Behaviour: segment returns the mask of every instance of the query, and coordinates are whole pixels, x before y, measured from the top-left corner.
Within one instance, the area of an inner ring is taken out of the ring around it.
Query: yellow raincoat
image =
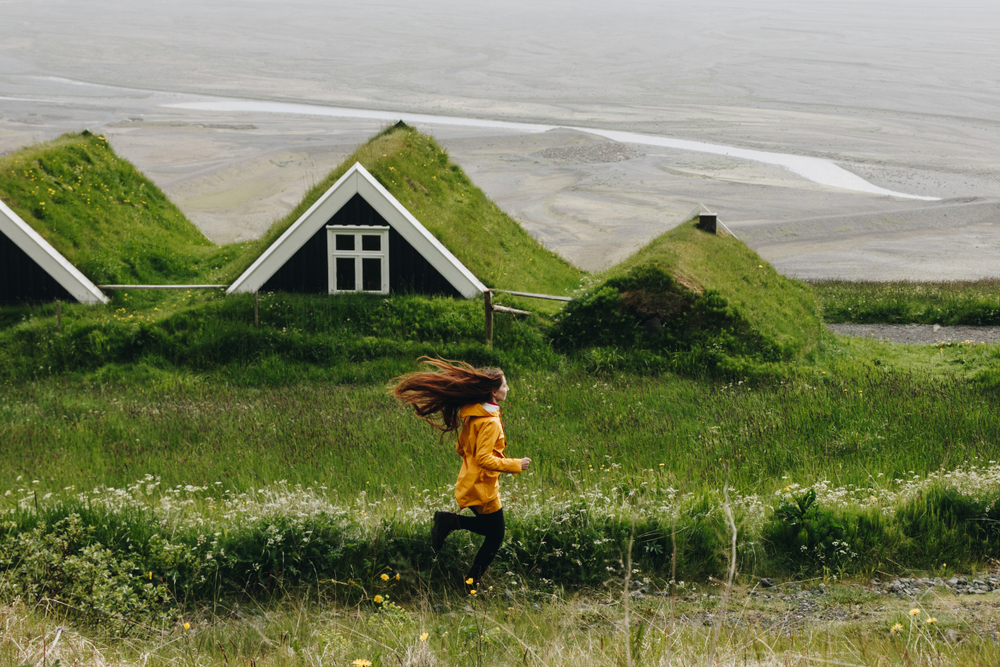
[[[501,508],[498,490],[498,477],[503,472],[516,474],[521,472],[521,459],[505,458],[504,453],[506,442],[499,408],[490,413],[481,403],[463,406],[460,413],[463,423],[458,439],[457,452],[462,456],[463,462],[456,484],[455,496],[461,508],[476,507],[479,514],[490,514]]]

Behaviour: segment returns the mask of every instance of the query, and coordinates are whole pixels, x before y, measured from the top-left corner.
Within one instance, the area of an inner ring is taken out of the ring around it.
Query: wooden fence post
[[[488,288],[484,293],[485,327],[484,325],[485,341],[488,346],[492,346],[493,330],[493,313],[492,292]]]

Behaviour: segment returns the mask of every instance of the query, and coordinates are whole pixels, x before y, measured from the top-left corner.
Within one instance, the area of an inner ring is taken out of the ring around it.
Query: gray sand
[[[149,175],[214,242],[225,243],[253,238],[290,210],[310,187],[384,123],[377,121],[257,112],[205,112],[163,106],[215,96],[299,102],[624,130],[832,160],[881,188],[942,199],[924,202],[824,187],[771,164],[681,150],[617,144],[591,134],[563,129],[537,134],[506,130],[422,125],[493,199],[542,242],[588,271],[606,268],[678,222],[700,202],[715,210],[730,229],[786,275],[808,278],[889,279],[969,279],[996,275],[1000,233],[1000,80],[1000,51],[995,47],[1000,5],[881,2],[822,3],[764,0],[751,5],[709,0],[693,11],[688,3],[575,3],[573,8],[516,1],[495,9],[430,0],[418,12],[399,2],[353,6],[297,1],[274,4],[151,0],[143,4],[96,0],[83,12],[67,0],[43,3],[7,0],[0,7],[0,153],[86,127],[107,134],[115,149]]]
[[[902,325],[868,324],[827,324],[828,328],[836,333],[851,336],[871,338],[875,340],[914,344],[957,343],[1000,343],[1000,327],[978,326],[947,326],[914,324]]]

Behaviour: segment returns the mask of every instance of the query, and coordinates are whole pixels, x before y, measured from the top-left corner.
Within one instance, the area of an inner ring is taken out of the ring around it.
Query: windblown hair
[[[477,369],[466,363],[432,358],[424,356],[418,360],[438,370],[409,373],[395,379],[390,385],[390,393],[402,402],[413,406],[417,415],[436,428],[446,433],[458,430],[461,426],[460,409],[470,404],[487,402],[493,400],[493,393],[503,385],[503,372],[496,368]],[[440,415],[441,424],[432,419],[433,415]]]

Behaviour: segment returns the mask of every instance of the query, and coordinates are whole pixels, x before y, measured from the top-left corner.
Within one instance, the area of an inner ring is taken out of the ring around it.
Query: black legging
[[[467,577],[479,582],[483,574],[491,563],[499,550],[505,534],[505,524],[502,508],[490,514],[479,514],[475,508],[471,508],[477,514],[473,517],[458,515],[458,528],[466,530],[484,536],[484,540],[476,555]]]

